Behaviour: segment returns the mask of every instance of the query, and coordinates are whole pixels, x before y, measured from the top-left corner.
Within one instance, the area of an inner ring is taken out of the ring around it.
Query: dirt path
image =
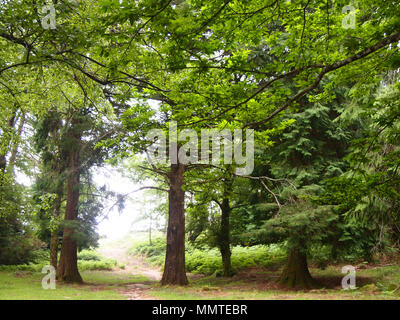
[[[148,265],[142,258],[133,256],[127,254],[127,249],[122,246],[111,244],[105,244],[99,248],[99,252],[103,257],[115,259],[120,263],[126,264],[124,269],[119,268],[113,271],[115,273],[120,274],[144,276],[150,280],[145,282],[126,285],[119,291],[126,296],[128,300],[140,300],[153,299],[150,295],[151,285],[161,280],[162,275],[160,270]]]

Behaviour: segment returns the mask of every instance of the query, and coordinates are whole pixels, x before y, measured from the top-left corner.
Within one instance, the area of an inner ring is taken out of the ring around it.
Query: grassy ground
[[[117,274],[111,271],[85,271],[81,273],[86,284],[80,285],[62,284],[58,282],[55,290],[43,290],[41,283],[44,274],[32,272],[0,272],[0,300],[6,300],[10,299],[17,300],[122,300],[126,299],[125,291],[128,285],[145,282],[148,278],[137,275],[123,275]]]
[[[329,266],[323,270],[316,268],[310,268],[311,274],[325,287],[319,290],[303,291],[287,290],[278,286],[277,281],[281,272],[281,266],[271,266],[263,268],[249,268],[242,270],[232,278],[222,278],[214,276],[189,275],[190,285],[186,287],[159,287],[160,270],[147,264],[140,258],[126,254],[130,241],[124,241],[108,243],[100,248],[105,257],[115,259],[126,264],[124,268],[114,267],[113,271],[81,271],[85,284],[80,285],[73,285],[58,283],[56,290],[43,290],[41,282],[44,275],[39,272],[21,271],[0,271],[0,300],[8,299],[37,300],[103,300],[128,299],[132,300],[149,299],[176,300],[229,299],[235,300],[254,299],[268,300],[273,299],[287,300],[302,299],[326,299],[331,300],[344,299],[348,300],[381,299],[400,299],[400,265],[369,266],[361,264],[356,269],[356,290],[342,290],[341,281],[344,276],[341,272],[342,266]]]
[[[186,287],[160,287],[156,281],[150,281],[146,276],[123,274],[116,271],[85,271],[81,273],[86,284],[80,285],[57,284],[57,290],[44,290],[41,285],[43,274],[28,272],[0,272],[0,299],[35,300],[98,300],[151,299],[174,300],[230,299],[235,300],[253,299],[272,300],[276,299],[285,300],[321,299],[335,300],[400,299],[400,266],[392,266],[369,267],[357,271],[356,290],[342,290],[340,284],[343,276],[340,272],[341,266],[330,266],[324,270],[310,269],[313,276],[326,286],[321,290],[302,291],[286,290],[279,287],[276,283],[280,270],[271,270],[254,268],[241,273],[230,279],[194,275],[190,276],[190,285]]]
[[[344,276],[341,272],[341,266],[331,266],[323,270],[315,269],[311,268],[311,272],[315,278],[319,280],[326,287],[319,290],[303,291],[287,290],[278,286],[276,282],[281,270],[253,269],[247,270],[230,279],[208,277],[192,279],[190,284],[187,288],[171,287],[164,287],[156,286],[152,291],[152,296],[158,299],[176,300],[227,299],[239,300],[250,299],[254,299],[305,300],[309,299],[318,300],[341,300],[400,299],[400,266],[371,267],[357,271],[356,284],[357,290],[343,290],[341,287],[341,280]]]

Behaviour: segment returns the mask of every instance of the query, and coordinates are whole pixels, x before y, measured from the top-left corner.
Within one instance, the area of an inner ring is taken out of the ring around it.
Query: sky
[[[126,199],[125,203],[125,207],[121,213],[118,210],[116,205],[111,211],[110,208],[115,204],[115,200],[112,200],[105,204],[105,209],[103,213],[107,216],[100,219],[98,226],[99,235],[108,239],[116,239],[122,237],[128,233],[132,233],[139,230],[147,230],[148,226],[148,220],[139,220],[142,215],[153,209],[158,204],[146,194],[146,190],[134,191],[139,189],[145,185],[140,184],[140,185],[133,182],[128,178],[123,176],[117,169],[107,165],[106,167],[98,170],[94,176],[94,182],[99,186],[106,185],[108,190],[122,194],[126,194],[132,192]]]
[[[100,236],[110,239],[116,239],[128,233],[139,226],[133,226],[133,224],[140,214],[143,209],[139,203],[132,200],[143,196],[141,191],[131,195],[131,201],[126,201],[124,210],[120,213],[116,206],[110,211],[110,207],[114,204],[115,200],[105,204],[105,209],[104,214],[108,215],[100,219],[100,223],[98,225],[98,231]],[[141,187],[134,183],[129,178],[124,177],[114,168],[107,166],[107,167],[99,169],[94,176],[94,182],[99,186],[106,185],[108,190],[122,194],[126,194],[140,188]]]

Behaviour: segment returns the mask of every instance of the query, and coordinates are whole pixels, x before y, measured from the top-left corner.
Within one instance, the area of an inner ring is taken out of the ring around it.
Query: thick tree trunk
[[[59,244],[58,235],[58,231],[53,231],[51,232],[50,249],[50,260],[51,266],[52,266],[56,269],[57,269],[58,259],[58,242]]]
[[[291,288],[306,289],[318,288],[320,285],[316,280],[312,278],[309,272],[307,263],[307,259],[306,255],[303,251],[298,248],[292,248],[289,253],[288,260],[287,264],[280,278],[279,283],[284,286]]]
[[[69,224],[73,221],[77,219],[78,213],[79,192],[80,172],[80,162],[79,151],[72,148],[70,155],[69,172],[67,180],[67,192],[66,196],[67,200],[65,216],[66,226],[64,229],[60,259],[57,271],[57,279],[66,282],[83,282],[78,270],[77,261],[77,243],[73,236],[75,229]]]
[[[163,275],[161,282],[162,285],[188,285],[185,268],[185,224],[184,201],[184,192],[182,188],[184,180],[184,164],[171,164],[169,199],[169,212],[167,234],[167,242],[165,263]]]
[[[221,222],[220,233],[218,239],[219,247],[222,259],[223,269],[223,277],[229,277],[233,276],[233,272],[231,262],[230,236],[230,226],[229,222],[230,214],[231,210],[228,198],[224,198],[221,205]]]

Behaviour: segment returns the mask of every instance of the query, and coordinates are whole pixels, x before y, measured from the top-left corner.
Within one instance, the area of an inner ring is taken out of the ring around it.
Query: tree
[[[345,119],[351,122],[354,118],[364,123],[363,134],[352,141],[349,153],[345,159],[349,167],[347,171],[338,177],[329,180],[326,187],[326,192],[320,197],[323,203],[335,205],[341,213],[345,221],[350,225],[357,226],[357,230],[347,229],[344,235],[344,243],[357,241],[357,245],[361,247],[364,259],[369,261],[396,246],[399,231],[396,225],[398,220],[397,210],[398,206],[398,145],[398,125],[399,111],[398,106],[399,96],[398,71],[389,71],[380,76],[381,81],[362,88],[358,86],[353,87],[354,94]]]
[[[142,20],[139,14],[139,8],[145,12],[149,9],[146,2],[122,7],[117,3],[110,3],[105,10],[126,13],[115,19],[122,24],[128,20],[133,27],[124,25],[133,35],[131,44],[141,36],[146,47],[147,57],[152,57],[152,66],[147,65],[146,82],[142,85],[146,87],[147,98],[161,100],[162,106],[161,115],[170,120],[177,120],[181,128],[187,127],[218,126],[222,118],[229,122],[234,122],[243,127],[254,127],[261,131],[278,126],[280,122],[272,121],[279,115],[293,106],[307,107],[307,96],[312,94],[318,99],[329,97],[331,86],[322,87],[322,80],[330,73],[338,74],[344,68],[351,74],[360,74],[361,70],[378,59],[378,53],[389,55],[393,48],[383,51],[389,44],[399,42],[400,35],[389,22],[382,26],[378,37],[359,22],[364,37],[361,42],[345,41],[355,33],[350,29],[343,31],[341,27],[342,15],[332,16],[323,1],[311,4],[307,2],[282,4],[275,2],[268,3],[254,2],[245,6],[240,2],[230,3],[217,0],[211,4],[202,2],[190,3],[183,2],[174,7],[167,5],[152,12],[149,19]],[[166,242],[176,245],[175,252],[180,252],[179,259],[167,249],[167,260],[176,266],[175,270],[182,272],[183,258],[184,227],[182,215],[183,199],[180,188],[184,170],[182,165],[176,164],[165,173],[172,183],[169,198],[176,203],[171,208],[170,214],[176,214],[176,218],[170,217],[170,221],[179,223],[179,232],[169,232],[170,236],[179,235],[180,240],[171,239]],[[257,49],[267,51],[271,62],[262,64],[256,59],[252,59]],[[126,62],[115,69],[132,70],[140,74],[139,66]],[[361,8],[361,16],[370,17],[370,2]],[[395,21],[395,16],[390,11],[384,11],[388,21]],[[292,83],[293,90],[283,87],[289,79]],[[326,49],[333,46],[340,49],[332,54]],[[301,21],[297,17],[298,10],[304,12]],[[371,19],[378,21],[378,16],[372,15]],[[172,283],[183,274],[171,279]],[[328,24],[320,23],[331,18]],[[129,75],[133,72],[119,71]],[[137,131],[137,125],[130,128]],[[149,61],[145,58],[143,66]],[[281,10],[286,10],[282,16]]]
[[[296,203],[282,207],[278,214],[274,217],[266,221],[262,227],[257,233],[265,242],[279,242],[283,240],[287,240],[288,254],[288,260],[279,280],[282,285],[294,288],[294,287],[308,289],[320,286],[320,284],[312,278],[309,272],[307,264],[307,253],[308,249],[313,242],[323,241],[329,236],[329,232],[337,219],[337,214],[328,206],[318,206],[309,201],[299,200]]]
[[[153,142],[145,137],[149,130],[157,128],[167,132],[171,121],[178,122],[177,134],[190,127],[198,131],[205,128],[255,128],[265,147],[272,145],[269,135],[286,124],[282,116],[295,119],[298,110],[317,116],[334,111],[326,104],[334,101],[335,87],[355,82],[375,82],[377,76],[398,61],[399,23],[399,5],[389,1],[363,1],[359,6],[355,28],[343,28],[341,8],[345,1],[336,2],[335,6],[323,1],[224,1],[171,1],[156,3],[150,0],[136,1],[103,0],[98,2],[82,1],[74,5],[66,1],[55,3],[59,12],[57,20],[63,27],[44,31],[38,22],[40,18],[36,5],[28,1],[5,1],[0,12],[0,71],[1,99],[8,102],[1,114],[0,177],[2,186],[11,181],[5,173],[8,163],[13,167],[19,132],[24,114],[47,109],[42,105],[23,108],[19,103],[20,93],[25,91],[23,76],[32,81],[33,69],[48,79],[59,78],[73,84],[71,89],[49,91],[57,102],[63,101],[69,108],[65,122],[67,186],[66,222],[75,221],[78,213],[81,171],[84,160],[86,138],[96,135],[87,128],[105,120],[102,112],[110,102],[114,112],[104,121],[117,126],[103,145],[105,153],[128,158],[133,152],[143,153]],[[179,159],[167,165],[141,167],[162,176],[169,194],[169,215],[166,262],[162,284],[187,284],[184,266],[185,228],[185,179],[192,167]],[[59,271],[62,278],[80,280],[76,265],[76,242],[73,238],[74,228],[66,225]],[[222,223],[220,233],[220,248],[228,266],[229,251],[227,246],[229,217],[234,200],[230,194],[229,177],[221,189]],[[284,174],[280,169],[268,168],[275,176],[270,180],[253,175],[247,178],[272,184]],[[297,143],[287,141],[291,147],[301,149],[319,140],[295,134],[303,139]],[[280,209],[283,195],[274,190],[269,191],[268,201],[274,200]],[[295,177],[301,185],[314,179],[298,169]],[[296,120],[310,121],[308,114]],[[98,111],[95,97],[102,101]],[[298,258],[299,265],[304,265],[304,258]],[[174,147],[166,151],[171,158]],[[301,250],[293,255],[293,259],[300,256]],[[94,120],[88,125],[85,116]],[[321,171],[315,170],[312,174],[316,177]],[[329,168],[336,172],[338,166]],[[39,93],[38,86],[32,92]],[[302,127],[302,133],[310,133]]]
[[[189,182],[187,188],[193,196],[188,207],[189,224],[188,228],[189,236],[189,240],[194,243],[197,241],[212,247],[218,247],[220,251],[222,260],[222,275],[225,277],[231,277],[235,273],[232,267],[231,260],[231,224],[230,222],[232,210],[235,209],[238,198],[234,191],[234,184],[235,178],[232,164],[221,167],[215,167],[208,170],[204,168],[194,171],[188,177]],[[219,207],[220,214],[216,215],[212,203],[215,203]],[[203,234],[202,241],[197,239]]]

